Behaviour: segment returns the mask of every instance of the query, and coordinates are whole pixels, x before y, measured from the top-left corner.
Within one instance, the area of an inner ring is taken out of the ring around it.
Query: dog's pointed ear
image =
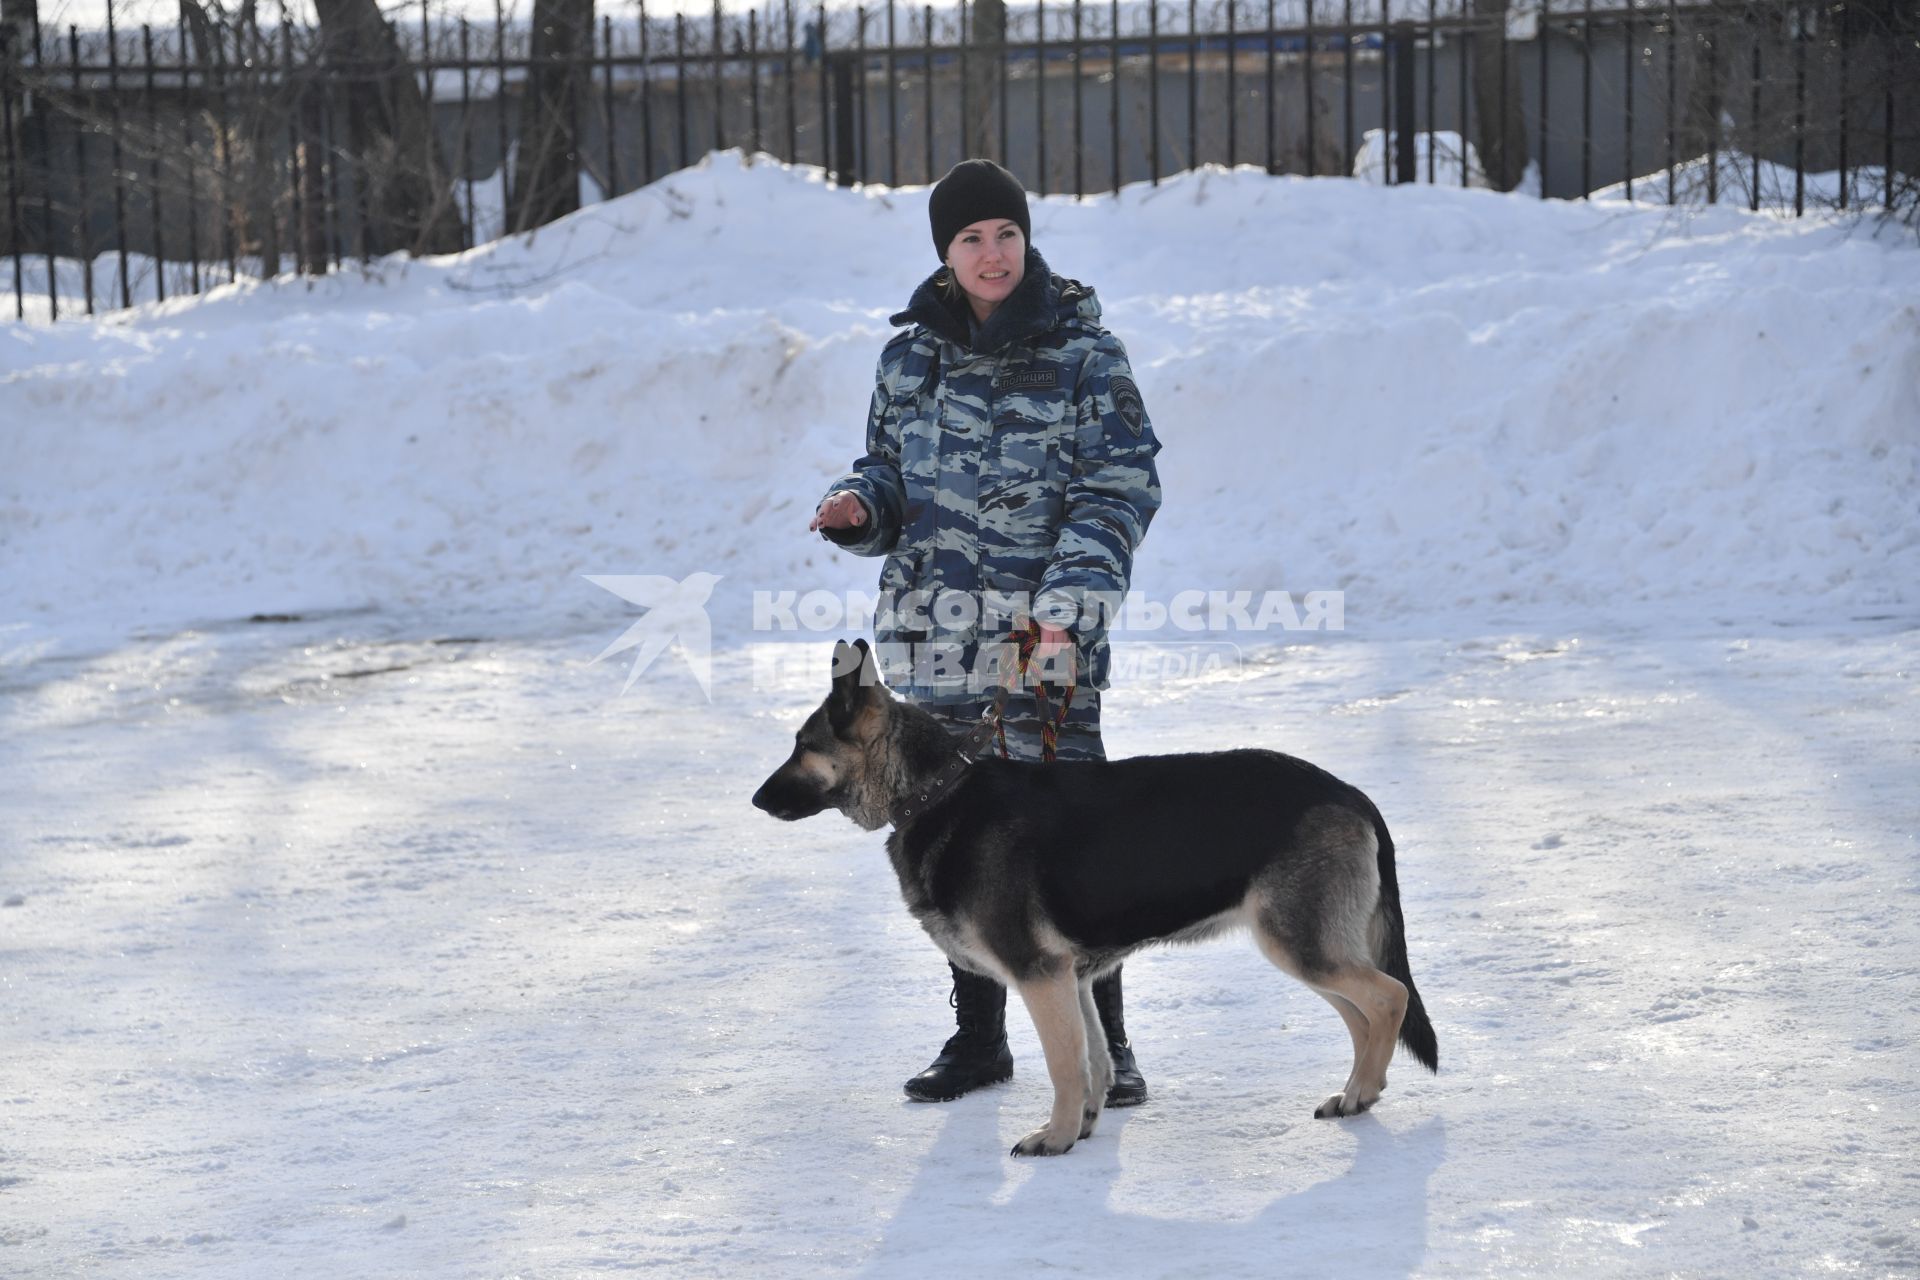
[[[836,644],[833,669],[833,687],[827,703],[830,725],[836,733],[844,732],[870,700],[890,697],[881,679],[872,650],[864,639],[857,639],[851,646],[841,641]]]
[[[862,706],[866,695],[863,679],[870,656],[863,639],[850,646],[844,641],[836,641],[832,669],[832,687],[826,703],[830,725],[836,733],[843,731],[850,725]]]

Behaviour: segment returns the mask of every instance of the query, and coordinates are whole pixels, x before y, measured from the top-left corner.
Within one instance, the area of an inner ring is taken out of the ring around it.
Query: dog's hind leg
[[[1061,956],[1051,967],[1051,971],[1014,984],[1035,1023],[1055,1095],[1048,1124],[1023,1137],[1011,1150],[1014,1156],[1060,1155],[1071,1149],[1086,1124],[1092,1084],[1088,1059],[1088,1027],[1081,1005],[1080,987],[1071,961]]]
[[[1093,999],[1091,978],[1083,977],[1077,982],[1081,1014],[1085,1030],[1089,1066],[1090,1086],[1083,1114],[1083,1122],[1079,1136],[1083,1139],[1091,1136],[1102,1112],[1107,1094],[1113,1083],[1115,1075],[1104,1028]]]
[[[1327,1098],[1315,1112],[1316,1119],[1357,1114],[1375,1104],[1385,1087],[1385,1074],[1408,1003],[1406,987],[1392,977],[1368,966],[1353,966],[1330,974],[1309,976],[1305,981],[1340,1011],[1354,1040],[1355,1063],[1343,1091]]]
[[[1274,965],[1314,990],[1338,1012],[1349,1033],[1355,1059],[1343,1091],[1329,1096],[1315,1111],[1316,1118],[1359,1114],[1374,1104],[1385,1087],[1385,1072],[1407,1004],[1406,989],[1394,979],[1365,964],[1353,964],[1324,973],[1308,968],[1267,920],[1256,921],[1254,936],[1263,953]]]

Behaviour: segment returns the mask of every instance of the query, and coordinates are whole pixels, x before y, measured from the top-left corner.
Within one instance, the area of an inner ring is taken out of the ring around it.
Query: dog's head
[[[793,753],[756,791],[751,803],[783,821],[795,821],[831,808],[841,810],[870,831],[885,824],[886,795],[871,775],[873,748],[885,734],[887,711],[893,699],[881,681],[871,651],[863,639],[851,644],[836,642],[830,692],[797,731]]]

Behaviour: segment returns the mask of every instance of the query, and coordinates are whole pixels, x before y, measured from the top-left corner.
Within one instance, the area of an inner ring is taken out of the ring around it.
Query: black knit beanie
[[[942,262],[955,236],[966,227],[985,219],[1006,219],[1017,223],[1028,243],[1032,242],[1026,192],[1014,174],[989,159],[969,159],[956,164],[934,188],[930,200],[931,232],[936,253]]]

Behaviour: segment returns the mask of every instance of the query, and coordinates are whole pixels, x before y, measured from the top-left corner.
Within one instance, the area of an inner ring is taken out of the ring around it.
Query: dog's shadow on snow
[[[1341,1121],[1300,1120],[1300,1126],[1336,1125],[1350,1148],[1342,1165],[1308,1186],[1275,1197],[1248,1217],[1245,1162],[1236,1158],[1249,1141],[1285,1145],[1298,1125],[1281,1123],[1266,1137],[1191,1131],[1174,1139],[1193,1144],[1186,1156],[1152,1156],[1166,1195],[1128,1171],[1126,1130],[1132,1112],[1108,1111],[1097,1134],[1065,1156],[1019,1164],[1026,1176],[1009,1196],[1003,1191],[1010,1172],[1001,1127],[1002,1093],[991,1091],[947,1106],[943,1127],[918,1174],[891,1218],[865,1274],[890,1277],[964,1262],[974,1270],[1071,1264],[1094,1274],[1175,1275],[1194,1271],[1387,1276],[1413,1273],[1426,1255],[1429,1181],[1446,1159],[1446,1123],[1436,1115],[1399,1132],[1373,1113]],[[1218,1215],[1194,1206],[1208,1203],[1205,1184],[1235,1183]],[[1179,1212],[1114,1207],[1123,1180],[1128,1204],[1180,1203]]]

